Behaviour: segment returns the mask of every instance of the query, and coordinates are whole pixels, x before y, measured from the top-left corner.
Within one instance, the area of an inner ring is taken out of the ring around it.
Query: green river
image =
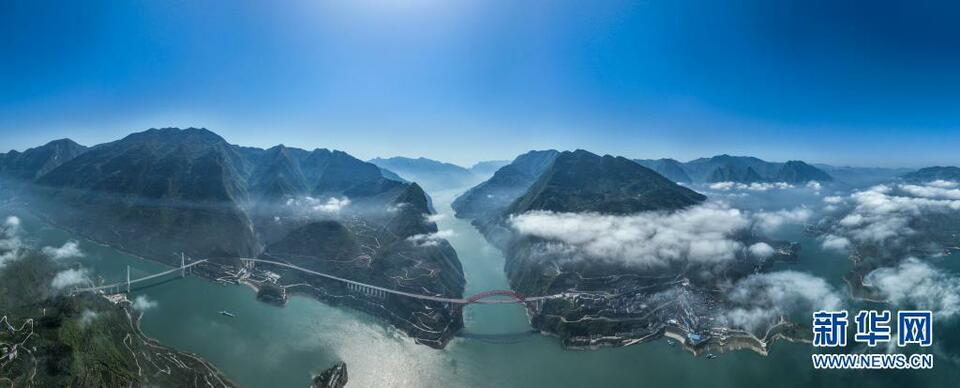
[[[570,387],[603,386],[683,387],[822,386],[893,387],[912,386],[957,386],[960,376],[955,364],[938,356],[934,371],[820,371],[812,369],[810,355],[813,349],[809,344],[776,343],[767,357],[747,351],[726,353],[715,359],[695,357],[664,340],[622,348],[593,351],[564,351],[556,338],[533,334],[514,344],[493,344],[474,339],[457,338],[442,351],[417,344],[377,318],[347,308],[329,306],[307,297],[292,297],[284,308],[257,302],[254,291],[244,286],[226,286],[194,277],[165,281],[133,291],[132,298],[143,294],[157,305],[146,311],[141,324],[144,332],[169,346],[197,354],[211,361],[242,387],[308,387],[311,376],[341,360],[347,362],[351,387]],[[504,257],[467,222],[450,216],[449,198],[435,197],[438,210],[448,216],[439,221],[440,228],[455,231],[450,240],[460,257],[467,280],[467,293],[508,288],[503,270]],[[134,278],[169,268],[87,241],[79,240],[85,256],[80,263],[110,282],[124,279],[127,265],[131,266]],[[520,333],[530,329],[524,310],[516,305],[472,305],[465,310],[466,331],[481,334]],[[850,264],[844,255],[822,251],[814,240],[804,237],[797,229],[785,231],[804,244],[800,264],[790,264],[783,267],[810,272],[826,278],[837,287],[843,287],[841,277]],[[7,209],[5,215],[20,215],[31,246],[59,245],[77,237],[44,225],[24,212]],[[221,309],[236,313],[235,319],[218,314]]]

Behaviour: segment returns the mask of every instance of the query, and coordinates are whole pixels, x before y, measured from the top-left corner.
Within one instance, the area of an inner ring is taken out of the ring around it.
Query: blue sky
[[[443,1],[439,0],[62,2],[1,0],[0,17],[0,149],[22,149],[66,136],[89,146],[152,127],[179,126],[208,127],[235,144],[339,148],[362,158],[399,155],[423,156],[464,164],[490,159],[508,159],[531,148],[583,149],[632,157],[686,159],[722,153],[754,155],[773,160],[796,159],[854,165],[910,166],[960,164],[960,22],[960,8],[947,2],[757,1]]]

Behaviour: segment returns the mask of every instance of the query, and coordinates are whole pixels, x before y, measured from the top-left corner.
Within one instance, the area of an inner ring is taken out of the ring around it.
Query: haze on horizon
[[[670,157],[682,160],[725,153],[782,161],[791,159],[838,164],[915,167],[959,163],[954,145],[960,143],[960,72],[960,26],[955,23],[960,5],[946,1],[912,5],[882,0],[865,6],[852,1],[799,1],[787,4],[753,1],[604,2],[587,6],[546,2],[417,1],[363,0],[344,2],[293,1],[284,3],[218,2],[57,3],[17,1],[0,3],[0,152],[36,146],[65,136],[89,146],[153,127],[206,127],[236,144],[264,147],[280,144],[341,149],[365,160],[377,156],[422,156],[468,166],[479,160],[509,159],[530,149],[577,149],[640,158]]]

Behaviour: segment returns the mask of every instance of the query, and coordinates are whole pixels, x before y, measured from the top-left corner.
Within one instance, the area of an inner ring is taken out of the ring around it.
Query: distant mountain
[[[899,168],[856,167],[842,166],[836,166],[825,164],[814,164],[814,166],[826,172],[836,179],[836,181],[857,187],[868,186],[888,181],[914,171],[913,169]]]
[[[680,209],[704,201],[706,197],[687,188],[678,185],[654,171],[623,157],[601,156],[582,150],[561,152],[528,191],[511,205],[507,212],[511,214],[519,214],[532,210],[545,210],[559,212],[596,212],[608,214],[630,214],[642,211]]]
[[[908,182],[919,183],[924,183],[938,180],[942,180],[960,182],[960,168],[952,166],[934,166],[932,167],[928,167],[909,173],[903,175],[902,178]]]
[[[508,160],[497,160],[495,161],[482,161],[477,163],[470,167],[470,171],[476,176],[486,178],[493,175],[496,171],[512,162]]]
[[[239,265],[238,258],[264,256],[380,286],[457,297],[462,296],[464,285],[463,273],[455,251],[444,239],[431,237],[429,245],[418,242],[437,232],[437,226],[425,217],[431,213],[428,197],[419,185],[385,178],[378,166],[357,159],[342,151],[322,149],[310,151],[282,146],[265,149],[235,146],[209,130],[165,128],[136,133],[116,141],[95,146],[41,174],[23,189],[22,201],[50,222],[90,238],[145,257],[172,264],[179,263],[178,252],[230,266]],[[343,284],[271,267],[286,278],[313,284],[312,296],[348,304],[385,317],[419,341],[437,347],[443,347],[460,326],[460,319],[438,303],[361,295],[342,301]],[[47,166],[71,153],[49,154]],[[77,152],[63,143],[54,149]]]
[[[392,171],[388,169],[380,167],[380,171],[383,176],[388,179],[398,181],[398,182],[409,183],[409,181],[399,176],[399,175]]]
[[[457,217],[472,219],[480,218],[486,215],[499,213],[508,208],[512,202],[527,192],[527,191],[553,162],[560,152],[555,150],[546,150],[544,151],[531,151],[519,156],[512,162],[496,171],[492,177],[469,190],[457,198],[452,204]]]
[[[832,181],[833,179],[829,174],[811,165],[801,161],[788,161],[782,165],[775,180],[780,182],[797,183],[801,183],[813,181],[822,182]]]
[[[682,183],[692,183],[692,179],[685,172],[682,163],[673,159],[664,158],[666,159],[648,160],[634,160],[638,163],[657,172],[667,178],[675,182]]]
[[[5,154],[0,154],[0,176],[4,176],[24,180],[33,180],[85,152],[87,148],[69,139],[63,139],[50,142],[42,146],[29,149],[21,153],[13,150]]]
[[[470,170],[453,164],[441,162],[425,158],[392,157],[387,159],[379,158],[371,159],[369,162],[395,173],[403,179],[416,182],[429,191],[438,190],[443,190],[468,186],[476,181],[475,175]]]
[[[713,170],[707,178],[707,182],[734,182],[749,183],[762,182],[765,180],[751,167],[740,168],[730,165],[723,165]]]
[[[250,162],[249,175],[251,193],[269,198],[296,195],[344,195],[349,197],[373,195],[397,187],[400,182],[385,178],[377,166],[359,160],[342,151],[322,149],[310,151],[279,145],[266,150],[254,148],[239,148],[240,152]]]
[[[742,183],[771,182],[784,182],[796,184],[801,184],[811,181],[826,182],[834,180],[829,174],[818,168],[801,161],[789,161],[785,163],[768,162],[754,157],[720,155],[709,158],[702,158],[683,163],[670,159],[651,160],[647,159],[639,159],[634,161],[663,175],[676,182],[685,183],[708,183],[730,181]]]

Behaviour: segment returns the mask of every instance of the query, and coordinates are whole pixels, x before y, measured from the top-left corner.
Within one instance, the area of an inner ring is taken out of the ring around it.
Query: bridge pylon
[[[127,292],[129,295],[131,288],[131,282],[130,271],[130,267],[128,264],[127,269]]]

